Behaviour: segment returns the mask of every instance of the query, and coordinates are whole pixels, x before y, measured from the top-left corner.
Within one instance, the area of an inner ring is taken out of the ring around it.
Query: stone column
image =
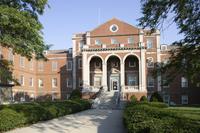
[[[83,89],[87,89],[90,85],[90,78],[89,74],[90,76],[89,67],[90,67],[87,59],[87,53],[83,52],[83,57],[82,64],[83,62],[82,67],[83,82]]]
[[[140,72],[141,78],[140,77],[141,81],[140,84],[141,82],[141,86],[140,90],[142,91],[146,91],[146,65],[145,61],[146,63],[145,54],[145,49],[141,49],[141,61],[140,66],[141,64],[140,68],[141,68]]]
[[[158,64],[161,63],[160,52],[160,33],[158,29],[156,32],[156,36],[157,50],[157,62]],[[161,76],[159,72],[157,74],[157,91],[161,91]],[[158,66],[153,66],[156,67]]]
[[[120,70],[121,74],[120,76],[121,86],[121,92],[125,91],[124,90],[125,84],[125,71],[124,62],[121,62]]]
[[[102,68],[103,72],[102,79],[102,85],[104,90],[107,91],[108,88],[107,83],[107,63],[106,62],[102,62]]]

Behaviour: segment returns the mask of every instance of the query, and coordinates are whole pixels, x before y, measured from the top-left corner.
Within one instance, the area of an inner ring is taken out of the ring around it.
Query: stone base
[[[123,95],[122,98],[123,96],[123,100],[125,100],[129,101],[132,95],[133,97],[133,95],[137,98],[138,102],[142,96],[146,96],[147,98],[147,92],[125,92],[121,95]]]

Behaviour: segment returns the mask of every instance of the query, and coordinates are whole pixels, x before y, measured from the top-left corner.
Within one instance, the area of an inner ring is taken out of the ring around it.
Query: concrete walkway
[[[93,109],[85,111],[75,114],[69,115],[48,121],[35,124],[28,127],[16,129],[12,131],[8,132],[9,133],[126,133],[126,132],[123,126],[122,117],[122,110],[106,110],[96,109]]]

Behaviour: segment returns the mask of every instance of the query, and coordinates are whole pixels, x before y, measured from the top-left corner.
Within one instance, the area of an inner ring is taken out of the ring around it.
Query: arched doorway
[[[137,57],[133,55],[130,55],[126,57],[125,62],[125,83],[126,89],[139,89],[139,61]]]
[[[118,57],[114,55],[113,55],[109,57],[107,61],[107,79],[108,91],[113,91],[113,90],[117,91],[120,90],[120,61],[119,57]]]
[[[102,85],[102,59],[100,57],[96,56],[95,56],[91,58],[90,63],[90,86],[96,88],[100,88]]]

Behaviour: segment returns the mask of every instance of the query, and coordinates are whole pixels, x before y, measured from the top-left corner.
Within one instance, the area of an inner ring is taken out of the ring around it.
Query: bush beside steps
[[[21,126],[32,124],[37,122],[40,121],[50,120],[51,119],[69,114],[75,113],[81,111],[88,109],[90,109],[91,105],[89,101],[78,99],[74,99],[76,100],[59,101],[55,102],[38,102],[19,104],[5,105],[1,105],[0,108],[0,132],[6,131],[19,127],[23,127]]]

